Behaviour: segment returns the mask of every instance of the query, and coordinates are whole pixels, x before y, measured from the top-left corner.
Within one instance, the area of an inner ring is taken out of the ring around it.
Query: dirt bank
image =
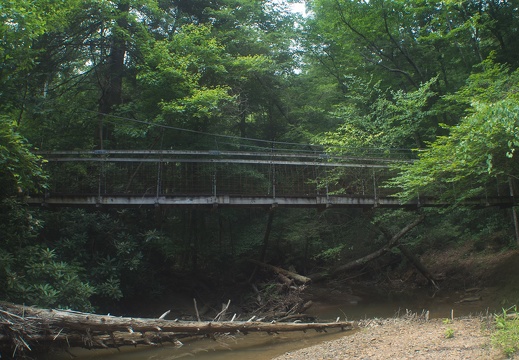
[[[435,319],[429,321],[403,318],[383,320],[368,320],[362,328],[355,333],[334,341],[330,341],[308,348],[286,353],[275,360],[304,359],[368,359],[372,360],[385,359],[505,359],[504,355],[497,349],[492,348],[490,344],[491,321],[481,317],[474,318],[460,318],[450,321]]]
[[[469,297],[481,297],[481,302],[487,309],[494,311],[513,306],[519,304],[519,249],[486,249],[482,251],[474,248],[474,244],[469,242],[458,246],[451,246],[445,249],[430,251],[420,256],[420,260],[433,275],[438,279],[439,290],[434,289],[422,275],[410,265],[399,269],[391,270],[383,269],[378,271],[378,276],[371,276],[375,280],[365,279],[358,279],[357,282],[349,285],[354,296],[356,287],[371,283],[371,288],[377,289],[382,293],[400,293],[415,294],[428,289],[438,301],[441,297],[446,297],[445,301],[453,304]]]

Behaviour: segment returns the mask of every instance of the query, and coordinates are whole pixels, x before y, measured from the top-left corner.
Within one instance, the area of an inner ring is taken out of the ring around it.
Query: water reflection
[[[70,352],[78,357],[74,359],[88,360],[86,359],[121,360],[125,359],[134,360],[166,360],[195,358],[200,359],[222,360],[245,359],[264,360],[271,359],[284,353],[342,337],[351,332],[334,329],[326,333],[318,333],[314,331],[291,333],[283,333],[270,335],[262,333],[253,333],[246,335],[228,336],[218,337],[216,341],[208,338],[194,339],[190,341],[184,341],[184,346],[179,348],[172,345],[167,345],[159,347],[140,346],[136,348],[122,348],[120,352],[114,349],[106,350],[94,350],[74,349]],[[70,359],[68,354],[60,354],[59,359]],[[51,359],[57,359],[54,355]]]
[[[407,310],[416,313],[429,312],[430,318],[445,318],[450,317],[452,313],[457,317],[498,311],[501,307],[499,300],[495,295],[495,289],[488,288],[479,290],[478,294],[481,300],[465,302],[461,300],[474,295],[461,292],[443,291],[435,292],[430,289],[415,290],[411,293],[378,294],[363,290],[362,295],[353,297],[346,293],[338,293],[325,297],[315,294],[314,305],[308,310],[308,314],[315,316],[321,320],[334,320],[338,317],[349,320],[358,320],[377,317],[384,318],[404,315]]]

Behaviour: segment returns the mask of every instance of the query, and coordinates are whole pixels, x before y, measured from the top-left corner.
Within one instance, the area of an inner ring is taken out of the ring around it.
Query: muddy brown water
[[[333,329],[324,334],[312,331],[274,334],[252,333],[247,335],[219,336],[216,341],[206,338],[183,340],[184,345],[180,347],[169,345],[157,347],[140,346],[136,348],[126,347],[119,351],[114,349],[106,350],[96,350],[74,349],[70,350],[77,360],[97,359],[102,360],[168,360],[190,358],[213,360],[235,360],[241,359],[262,360],[271,359],[282,354],[352,334],[352,331],[342,331]],[[435,294],[428,290],[415,292],[411,294],[370,294],[365,292],[360,296],[353,296],[347,293],[329,291],[323,290],[312,295],[314,304],[308,312],[321,322],[334,321],[339,317],[343,320],[358,320],[377,317],[384,318],[404,315],[408,311],[419,314],[428,310],[430,318],[449,318],[453,315],[457,317],[499,311],[499,305],[493,302],[493,289],[477,290],[477,297],[481,296],[481,301],[459,302],[475,295],[471,293],[455,292],[443,294],[440,292]],[[50,359],[70,359],[70,354],[51,354]]]

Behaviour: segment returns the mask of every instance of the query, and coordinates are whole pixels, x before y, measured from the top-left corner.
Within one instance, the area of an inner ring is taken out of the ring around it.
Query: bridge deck
[[[26,201],[29,205],[81,207],[85,206],[108,207],[136,207],[159,206],[176,207],[185,206],[208,207],[302,207],[309,208],[313,207],[322,208],[334,207],[345,208],[371,208],[375,207],[386,208],[411,208],[448,206],[449,204],[439,202],[431,198],[416,199],[405,203],[400,202],[397,198],[386,197],[382,198],[376,198],[356,196],[333,196],[279,197],[274,198],[265,196],[231,196],[227,195],[209,196],[161,196],[157,197],[147,196],[130,196],[118,195],[113,196],[55,195],[50,197],[29,197]],[[463,205],[478,207],[496,206],[503,207],[510,207],[514,205],[513,197],[506,197],[480,198],[466,200]]]

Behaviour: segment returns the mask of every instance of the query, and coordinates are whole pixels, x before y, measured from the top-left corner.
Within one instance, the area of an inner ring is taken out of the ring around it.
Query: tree
[[[517,60],[509,58],[509,50],[518,47],[517,40],[503,34],[515,34],[517,30],[513,25],[512,2],[447,2],[425,3],[421,1],[371,1],[315,0],[308,3],[311,15],[304,32],[305,61],[309,81],[315,81],[315,73],[326,75],[330,84],[335,84],[337,93],[344,96],[335,98],[333,104],[326,104],[334,110],[327,116],[328,120],[344,121],[346,126],[351,122],[348,117],[363,117],[370,113],[375,115],[371,103],[376,102],[381,106],[385,99],[391,102],[398,102],[397,94],[411,94],[427,87],[430,93],[421,109],[423,118],[409,126],[414,127],[414,144],[393,143],[394,147],[404,146],[423,147],[425,141],[432,141],[436,135],[445,134],[445,130],[438,124],[456,125],[463,114],[467,105],[459,103],[445,103],[444,96],[454,93],[464,85],[473,68],[493,52],[497,62],[507,61],[513,70],[517,65]],[[381,132],[370,130],[369,137],[376,136]],[[375,117],[385,117],[387,113],[382,112]],[[379,89],[378,93],[369,88]],[[422,125],[417,129],[417,123]]]
[[[473,74],[469,79],[467,85],[449,99],[460,102],[471,102],[471,106],[466,116],[455,126],[446,127],[449,131],[448,135],[438,137],[428,148],[418,153],[419,160],[412,164],[400,166],[400,175],[390,183],[403,189],[399,195],[404,199],[412,198],[419,194],[433,194],[440,195],[447,200],[457,202],[469,197],[484,195],[488,185],[494,187],[497,179],[506,182],[511,178],[517,179],[519,169],[516,159],[516,149],[519,145],[519,126],[517,118],[519,111],[517,94],[519,77],[519,70],[511,71],[508,67],[494,63],[489,59],[481,65],[482,72]]]
[[[435,132],[435,125],[430,123],[434,117],[434,113],[429,106],[430,100],[436,95],[431,89],[434,85],[436,78],[422,85],[418,90],[406,92],[401,90],[397,91],[385,92],[380,89],[378,84],[372,87],[367,84],[358,84],[355,90],[351,89],[348,95],[344,96],[345,100],[344,104],[336,106],[332,115],[342,122],[335,131],[329,131],[316,138],[319,142],[327,146],[332,153],[347,153],[356,152],[359,156],[363,148],[375,148],[388,151],[392,149],[422,148],[424,139],[433,139]],[[370,106],[365,106],[360,103],[369,98],[372,102]]]

